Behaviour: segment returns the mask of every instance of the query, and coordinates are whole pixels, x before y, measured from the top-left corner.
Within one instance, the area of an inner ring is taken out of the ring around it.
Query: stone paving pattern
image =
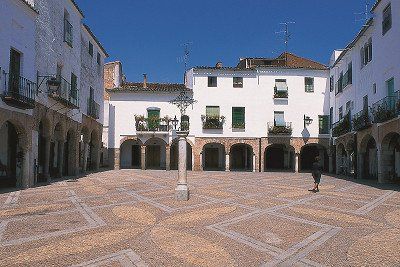
[[[278,173],[201,172],[189,172],[188,179],[191,191],[190,202],[177,202],[174,198],[174,189],[177,178],[177,172],[120,170],[91,174],[76,180],[59,181],[47,186],[0,194],[0,266],[400,266],[400,193],[398,187],[390,186],[385,189],[323,175],[320,193],[314,193],[307,191],[313,185],[310,174]]]

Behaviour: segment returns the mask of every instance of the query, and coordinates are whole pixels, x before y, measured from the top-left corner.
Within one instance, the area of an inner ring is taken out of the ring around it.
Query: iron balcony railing
[[[400,104],[399,91],[398,91],[392,96],[388,96],[373,104],[371,110],[372,116],[373,114],[373,119],[374,123],[382,123],[389,120],[394,118],[400,115]]]
[[[139,118],[139,116],[135,118],[135,125],[136,131],[143,132],[151,131],[154,132],[167,132],[171,129],[170,125],[170,121],[169,119],[154,117],[147,118],[140,116]]]
[[[292,133],[292,123],[290,122],[286,122],[281,124],[279,123],[273,122],[269,122],[267,123],[268,129],[268,133],[274,135],[291,135]]]
[[[333,124],[332,129],[332,135],[333,137],[337,137],[345,134],[350,132],[352,129],[351,121],[350,117],[350,113],[347,113],[342,119],[337,122]]]
[[[3,100],[8,104],[19,108],[26,109],[30,109],[34,108],[35,104],[36,90],[36,83],[33,82],[23,77],[22,76],[4,73],[4,82],[3,87],[4,85],[3,91],[1,95]]]
[[[100,105],[92,99],[90,97],[88,100],[88,107],[87,114],[91,117],[95,119],[99,119],[100,107]]]
[[[352,121],[353,130],[358,131],[360,131],[369,127],[372,125],[372,119],[371,114],[368,109],[364,109],[354,115]]]
[[[223,125],[225,120],[225,117],[223,116],[211,116],[203,115],[201,116],[203,127],[203,129],[216,129],[218,130],[223,129]]]
[[[287,99],[288,97],[288,91],[283,91],[277,90],[275,87],[274,94],[274,98],[279,99]]]
[[[59,86],[54,90],[49,89],[48,93],[50,97],[51,97],[71,108],[79,108],[79,90],[71,85],[68,81],[61,77],[60,80],[60,86]]]

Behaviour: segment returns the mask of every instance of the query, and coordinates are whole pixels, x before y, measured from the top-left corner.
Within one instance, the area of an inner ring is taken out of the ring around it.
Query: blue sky
[[[147,73],[150,82],[182,82],[184,68],[181,60],[183,53],[183,44],[189,40],[192,44],[189,66],[213,66],[218,61],[222,61],[225,66],[235,66],[240,57],[273,57],[279,55],[284,49],[283,38],[274,32],[282,30],[281,22],[294,21],[295,25],[291,25],[292,36],[289,46],[289,51],[304,57],[310,58],[323,63],[327,63],[333,49],[342,48],[351,40],[362,25],[362,22],[355,22],[355,13],[364,11],[365,0],[223,0],[201,0],[195,1],[177,0],[76,0],[85,15],[85,21],[97,36],[110,55],[108,61],[121,60],[128,81],[142,81],[142,73]]]

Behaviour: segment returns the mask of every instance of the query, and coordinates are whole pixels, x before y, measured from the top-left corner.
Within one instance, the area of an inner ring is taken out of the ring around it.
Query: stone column
[[[333,156],[331,155],[329,155],[329,173],[333,173]]]
[[[199,166],[200,164],[199,168],[200,166],[200,171],[203,171],[204,170],[203,163],[203,152],[200,152],[200,162]]]
[[[83,164],[82,171],[85,172],[87,171],[87,163],[89,148],[89,144],[85,142],[84,141],[83,150]]]
[[[358,179],[362,179],[364,167],[364,161],[365,153],[358,153],[357,156],[357,177]]]
[[[299,155],[298,153],[294,153],[294,170],[297,174],[299,171]]]
[[[254,152],[252,156],[253,157],[252,160],[253,164],[252,169],[253,167],[253,172],[256,172],[256,155]]]
[[[170,148],[171,148],[169,144],[167,144],[166,147],[166,171],[170,171]]]
[[[186,138],[188,134],[187,132],[177,132],[179,139],[179,151],[178,156],[179,154],[178,163],[178,182],[177,186],[175,190],[176,199],[185,201],[189,200],[189,189],[187,183],[187,165],[186,167],[187,161],[187,144]]]
[[[22,178],[21,185],[23,189],[29,188],[30,184],[30,153],[29,149],[25,149],[23,153],[24,153],[23,157],[22,168]]]
[[[146,169],[146,147],[145,145],[141,145],[141,169],[144,170]]]
[[[340,174],[340,170],[342,165],[342,160],[339,153],[338,149],[336,149],[336,174],[338,175]]]
[[[227,154],[226,153],[225,160],[225,171],[230,171],[230,160],[229,156],[231,155]]]
[[[45,150],[43,172],[43,177],[49,182],[51,181],[50,174],[49,175],[50,165],[50,137],[47,137],[43,140],[45,140]]]
[[[378,143],[377,148],[377,159],[378,179],[378,183],[384,183],[384,168],[383,159],[384,161],[383,153],[380,143],[379,145]]]
[[[65,141],[64,140],[60,140],[58,144],[59,144],[58,153],[58,173],[61,178],[63,176],[63,172],[64,156],[64,145]]]

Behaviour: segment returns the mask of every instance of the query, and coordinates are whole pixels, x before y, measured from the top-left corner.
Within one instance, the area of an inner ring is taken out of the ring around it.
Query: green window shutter
[[[245,108],[243,107],[233,107],[232,110],[232,123],[244,123],[245,121]]]
[[[147,111],[148,113],[148,118],[153,117],[159,118],[160,116],[160,110],[149,110]]]
[[[219,106],[207,106],[206,109],[206,116],[211,117],[209,116],[214,117],[219,117],[220,111],[220,110]]]
[[[325,115],[321,115],[323,116],[319,116],[319,134],[328,134],[329,132],[329,116]]]

